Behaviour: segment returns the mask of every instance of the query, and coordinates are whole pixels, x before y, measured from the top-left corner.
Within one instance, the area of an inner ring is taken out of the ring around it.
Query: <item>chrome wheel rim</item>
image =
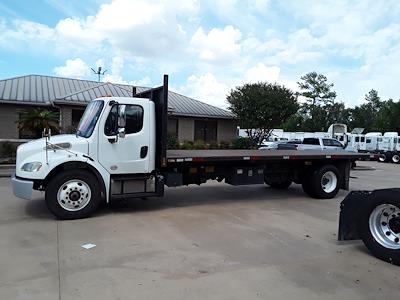
[[[60,206],[64,209],[68,211],[78,211],[82,209],[87,206],[90,201],[91,197],[91,190],[89,186],[83,181],[78,179],[74,179],[66,182],[62,184],[58,191],[57,196],[57,200]]]
[[[392,161],[395,163],[399,163],[400,159],[400,156],[396,154],[394,156],[393,154]]]
[[[375,241],[384,247],[390,249],[400,249],[400,208],[391,204],[383,204],[376,207],[372,212],[369,219],[369,225],[370,231]]]
[[[324,191],[324,192],[329,193],[333,192],[336,188],[337,184],[337,177],[335,173],[331,171],[325,172],[321,179],[321,186]]]
[[[381,162],[385,162],[386,160],[386,155],[381,154],[379,157],[379,161]]]

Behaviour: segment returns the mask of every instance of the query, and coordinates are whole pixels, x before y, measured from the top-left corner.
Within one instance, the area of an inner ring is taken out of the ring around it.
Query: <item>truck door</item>
[[[150,144],[149,113],[149,101],[145,99],[129,98],[119,99],[118,102],[110,106],[109,110],[104,112],[106,116],[102,117],[99,128],[98,151],[98,156],[100,164],[111,174],[141,174],[149,172],[149,148]],[[126,121],[124,128],[125,132],[118,137],[118,130],[122,131],[117,122],[119,106],[124,108]]]

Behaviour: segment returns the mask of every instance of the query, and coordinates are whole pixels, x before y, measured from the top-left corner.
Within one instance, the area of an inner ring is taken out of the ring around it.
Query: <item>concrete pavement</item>
[[[346,194],[343,190],[336,199],[318,200],[307,198],[297,184],[284,191],[275,191],[262,185],[235,187],[218,183],[211,183],[201,186],[168,189],[164,198],[129,201],[112,208],[106,207],[90,219],[57,222],[47,210],[41,194],[37,193],[35,200],[27,201],[15,198],[12,194],[9,179],[1,178],[0,184],[0,299],[211,299],[356,299],[399,298],[400,268],[381,261],[371,256],[360,242],[337,243],[339,204]],[[368,189],[400,186],[398,165],[361,162],[362,166],[374,166],[376,170],[352,171],[351,189]],[[91,242],[97,246],[87,251],[80,246]]]

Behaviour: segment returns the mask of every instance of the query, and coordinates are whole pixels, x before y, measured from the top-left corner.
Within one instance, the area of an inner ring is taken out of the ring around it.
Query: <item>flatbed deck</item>
[[[348,159],[352,160],[372,158],[370,154],[360,153],[354,153],[342,151],[305,150],[167,150],[167,163],[175,163],[195,161],[221,162],[224,161],[235,161],[254,160],[261,161],[284,160],[330,159]]]

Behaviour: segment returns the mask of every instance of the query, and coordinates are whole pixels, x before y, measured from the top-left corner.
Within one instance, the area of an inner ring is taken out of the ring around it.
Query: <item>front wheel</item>
[[[97,178],[91,172],[81,169],[63,171],[58,174],[48,183],[45,198],[48,209],[59,219],[75,219],[86,218],[96,210],[101,200],[101,194]]]
[[[396,265],[400,265],[400,199],[378,199],[372,202],[362,213],[361,218],[360,235],[364,243],[373,255],[383,260]]]
[[[382,153],[381,153],[378,158],[378,162],[387,162],[387,158],[386,154]]]

